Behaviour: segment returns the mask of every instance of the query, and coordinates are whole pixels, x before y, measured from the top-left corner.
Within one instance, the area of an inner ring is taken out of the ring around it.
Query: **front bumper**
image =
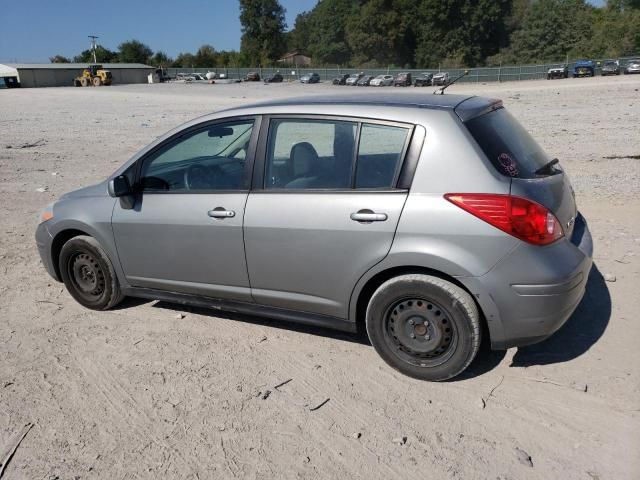
[[[592,263],[593,248],[591,235],[583,217],[578,215],[571,239],[563,239],[544,248],[523,243],[499,262],[489,273],[474,279],[461,279],[475,296],[483,311],[489,327],[492,349],[501,349],[532,344],[546,339],[558,330],[569,318],[580,302],[584,294]]]
[[[43,222],[37,226],[35,236],[36,242],[40,257],[43,264],[49,275],[57,281],[61,281],[56,272],[52,256],[52,246],[53,238],[47,226],[47,222]]]

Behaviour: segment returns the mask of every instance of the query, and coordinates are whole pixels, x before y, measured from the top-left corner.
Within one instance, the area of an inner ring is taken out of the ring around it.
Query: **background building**
[[[287,65],[302,65],[307,66],[311,64],[311,57],[304,52],[299,50],[295,50],[297,51],[290,52],[284,55],[278,62]]]
[[[73,86],[73,79],[82,74],[82,71],[90,64],[80,63],[52,63],[48,64],[0,64],[0,77],[17,77],[21,87],[46,87]],[[135,64],[117,63],[113,64],[105,63],[102,68],[112,71],[113,84],[148,83],[147,76],[155,71],[154,67],[142,64]]]

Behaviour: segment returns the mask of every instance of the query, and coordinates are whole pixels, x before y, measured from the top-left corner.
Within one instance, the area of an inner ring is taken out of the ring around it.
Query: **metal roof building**
[[[44,87],[73,86],[73,79],[81,74],[84,69],[91,64],[85,63],[54,63],[46,64],[0,64],[0,77],[17,77],[21,87]],[[111,71],[113,79],[113,84],[147,83],[147,76],[155,71],[154,67],[142,64],[114,63],[104,63],[103,68]]]

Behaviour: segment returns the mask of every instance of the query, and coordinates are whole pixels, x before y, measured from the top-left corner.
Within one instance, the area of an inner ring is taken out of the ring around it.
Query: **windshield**
[[[537,178],[536,172],[552,160],[531,136],[509,112],[503,108],[499,109],[472,119],[466,122],[467,128],[485,154],[497,170],[504,175],[517,178]],[[546,173],[549,174],[560,173],[560,168],[556,166]]]

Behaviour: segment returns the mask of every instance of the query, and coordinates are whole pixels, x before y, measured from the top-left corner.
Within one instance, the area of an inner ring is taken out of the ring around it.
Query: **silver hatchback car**
[[[147,146],[102,183],[67,194],[45,209],[35,237],[45,268],[81,305],[98,310],[113,308],[125,295],[229,310],[354,332],[365,329],[373,346],[388,364],[409,376],[429,380],[445,380],[460,374],[474,359],[484,334],[494,350],[540,342],[560,328],[581,301],[592,262],[592,240],[584,218],[578,213],[570,182],[556,159],[551,159],[497,100],[470,96],[413,94],[288,99],[222,111],[193,120]]]

